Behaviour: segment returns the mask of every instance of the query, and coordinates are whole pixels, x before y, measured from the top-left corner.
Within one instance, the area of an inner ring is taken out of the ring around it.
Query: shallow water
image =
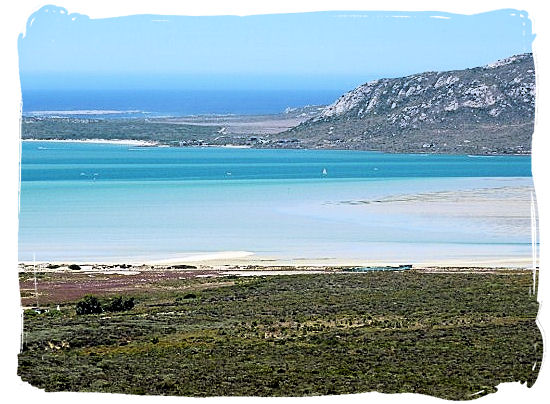
[[[217,148],[164,148],[101,144],[38,142],[23,142],[21,174],[19,260],[78,261],[170,259],[188,253],[226,251],[249,251],[263,257],[288,259],[297,262],[308,259],[355,260],[368,264],[371,259],[405,263],[445,259],[470,260],[499,257],[529,258],[531,254],[529,213],[532,182],[529,156],[469,157],[465,156],[404,155],[349,151],[268,150]],[[506,211],[509,202],[515,210],[514,218],[479,214],[479,204],[469,204],[468,199],[452,203],[455,196],[475,194],[493,190],[489,204]],[[438,195],[445,203],[429,214],[431,208],[419,195]],[[397,203],[391,201],[404,196],[414,198]],[[451,214],[456,208],[460,207],[460,214]]]

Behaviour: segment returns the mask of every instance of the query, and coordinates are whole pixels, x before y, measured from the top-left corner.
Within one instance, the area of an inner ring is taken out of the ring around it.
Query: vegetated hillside
[[[324,108],[319,115],[272,139],[265,146],[274,147],[332,148],[374,150],[397,152],[486,154],[530,153],[532,135],[534,128],[535,96],[535,73],[532,53],[510,57],[482,67],[444,72],[427,72],[406,77],[371,81],[343,95],[332,104]]]

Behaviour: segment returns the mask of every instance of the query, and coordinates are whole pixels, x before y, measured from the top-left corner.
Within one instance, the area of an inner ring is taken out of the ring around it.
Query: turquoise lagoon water
[[[498,156],[492,157],[384,154],[373,152],[310,150],[264,150],[225,148],[171,148],[61,142],[22,142],[19,232],[19,260],[60,261],[151,260],[176,258],[186,254],[226,251],[247,251],[262,257],[291,260],[299,263],[301,259],[353,260],[366,263],[373,259],[402,263],[435,260],[501,256],[522,258],[531,257],[530,231],[524,224],[516,231],[503,231],[498,222],[437,214],[432,217],[415,213],[415,208],[385,213],[361,202],[406,195],[486,189],[524,189],[527,194],[532,185],[530,157],[526,156]]]

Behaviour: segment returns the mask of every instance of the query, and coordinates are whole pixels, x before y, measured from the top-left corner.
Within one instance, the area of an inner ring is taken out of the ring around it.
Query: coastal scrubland
[[[240,395],[271,396],[298,396],[355,393],[374,391],[389,393],[411,392],[458,400],[473,399],[495,391],[498,383],[519,381],[530,386],[536,381],[542,357],[542,338],[536,323],[538,303],[532,291],[533,279],[530,271],[514,271],[431,273],[420,270],[351,273],[337,271],[330,273],[242,277],[209,272],[197,276],[191,271],[173,271],[126,274],[87,273],[80,271],[37,274],[41,310],[25,309],[23,338],[18,370],[20,378],[46,391],[88,391],[139,394],[198,396]],[[132,299],[133,305],[116,310],[103,310],[98,314],[77,314],[76,307],[92,289],[101,307],[112,307],[112,301]],[[23,307],[35,302],[32,273],[20,273]]]
[[[181,124],[175,124],[153,121],[145,119],[99,119],[87,118],[83,119],[77,118],[24,118],[22,122],[22,139],[49,140],[81,140],[94,139],[117,140],[137,140],[172,146],[188,145],[193,146],[198,146],[204,143],[211,144],[216,144],[216,138],[220,136],[219,131],[222,127],[214,126],[201,126]],[[217,145],[224,145],[222,141]]]

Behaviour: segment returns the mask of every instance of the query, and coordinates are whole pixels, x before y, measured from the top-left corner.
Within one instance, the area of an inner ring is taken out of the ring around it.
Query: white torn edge
[[[28,18],[21,33],[21,37],[25,39],[27,32],[27,28],[31,27],[36,18],[32,16],[34,16],[41,12],[48,13],[51,11],[54,15],[57,11],[60,14],[69,16],[69,15],[66,9],[60,7],[54,6],[52,6],[57,8],[52,9],[46,8],[44,8],[48,6],[44,6],[44,7],[29,16],[29,18],[33,17],[32,18],[30,22]],[[72,21],[76,20],[72,17]]]

